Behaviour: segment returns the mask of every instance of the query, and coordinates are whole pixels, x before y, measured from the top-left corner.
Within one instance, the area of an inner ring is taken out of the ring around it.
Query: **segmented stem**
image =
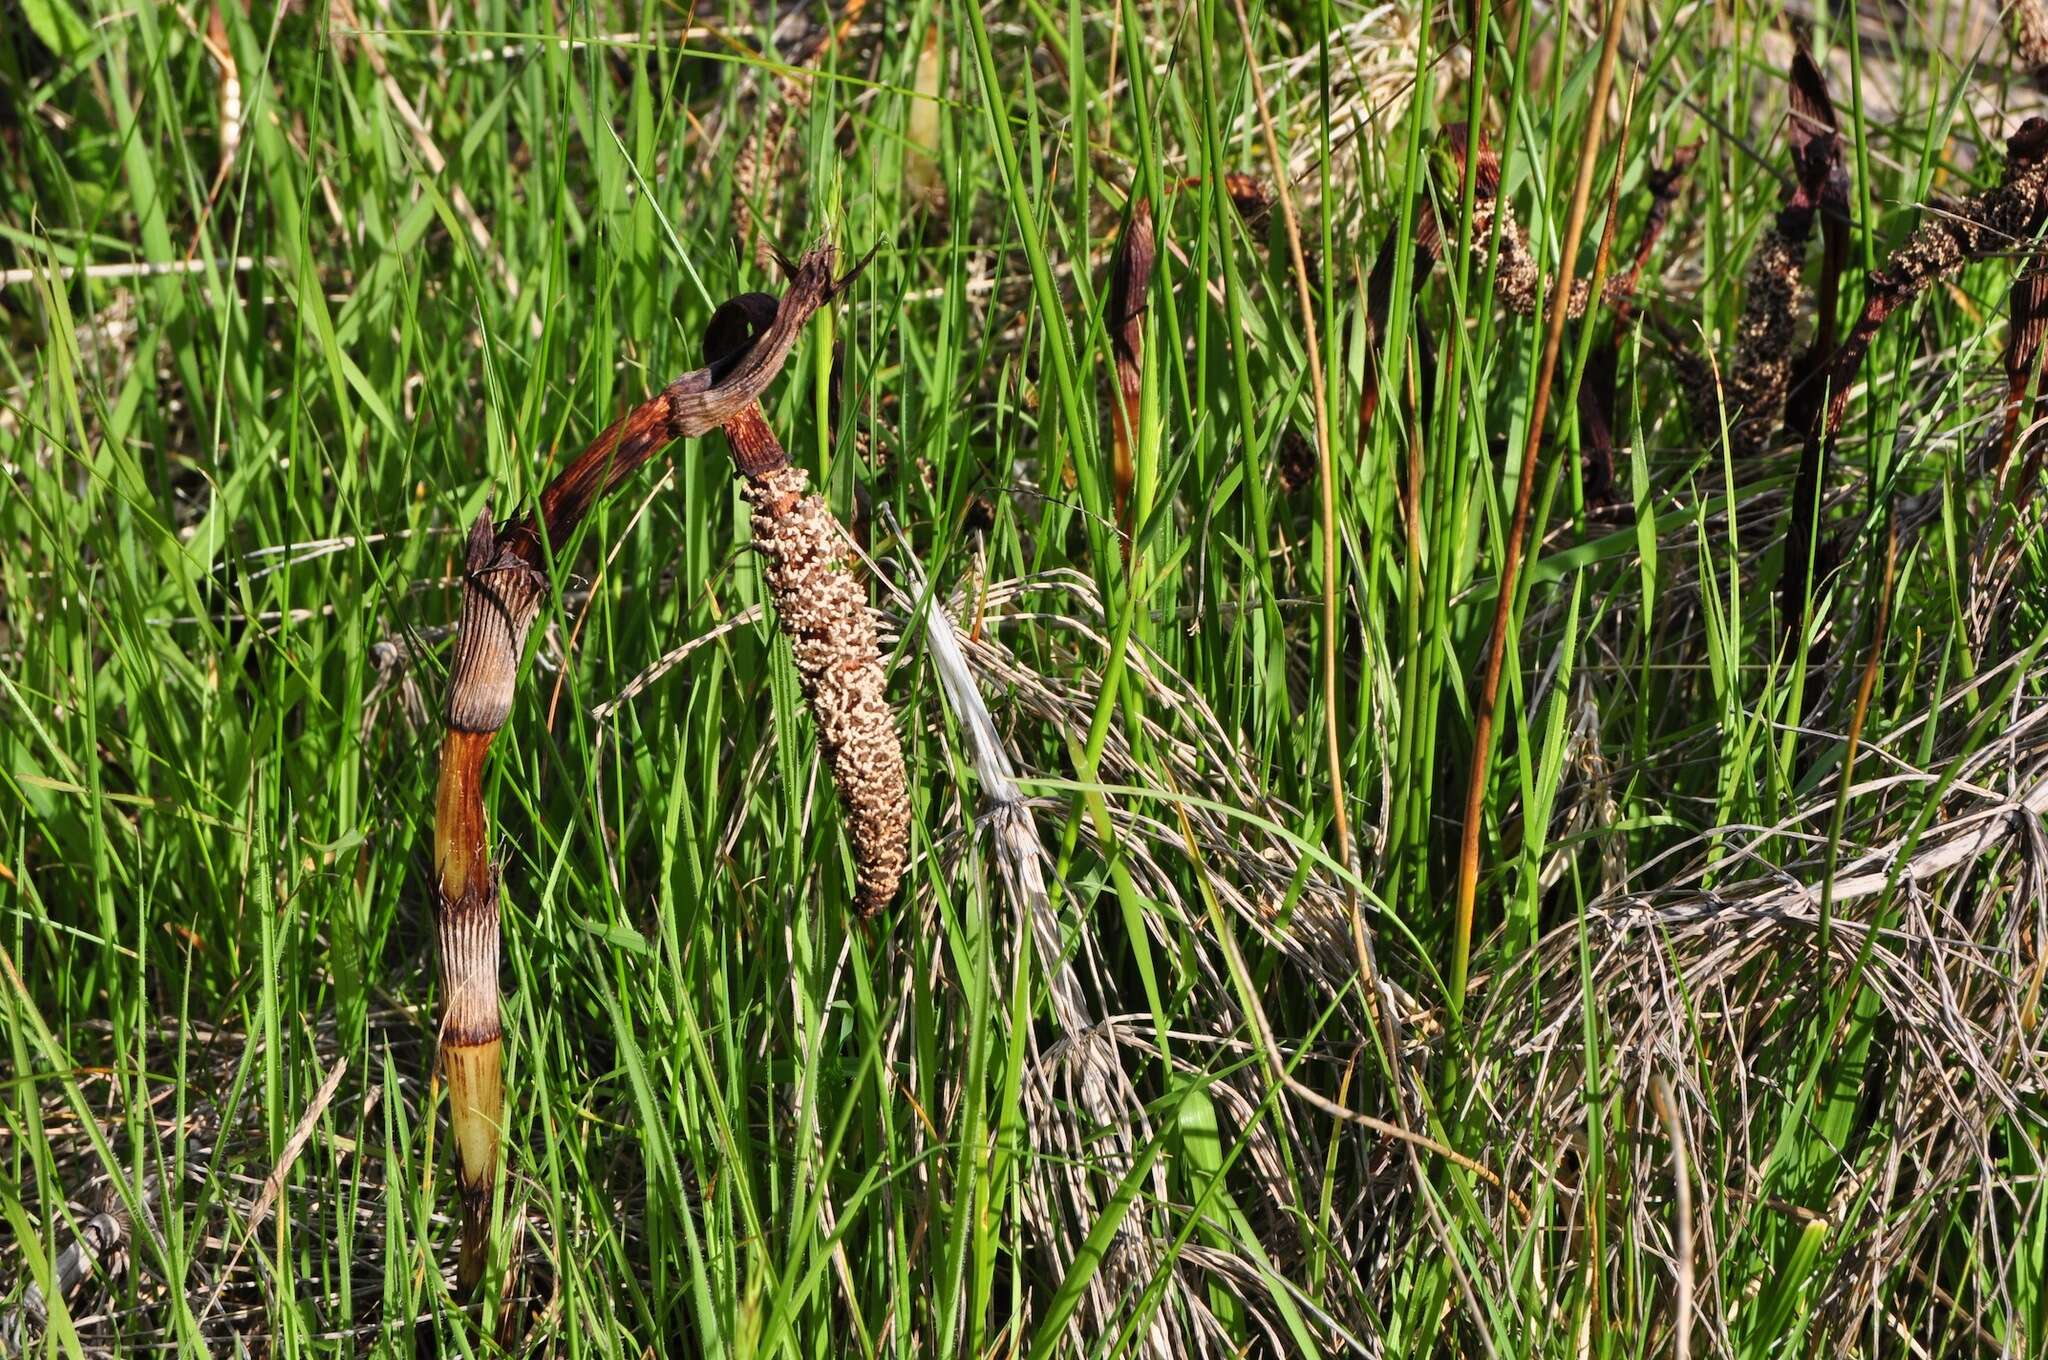
[[[498,884],[482,797],[483,772],[492,740],[510,715],[521,654],[547,588],[545,543],[565,544],[590,509],[668,443],[703,433],[756,406],[812,314],[841,291],[865,263],[835,279],[832,247],[822,246],[790,266],[790,289],[779,299],[758,292],[734,298],[715,312],[708,333],[714,362],[683,376],[612,424],[540,493],[538,511],[495,528],[487,507],[472,527],[467,545],[462,603],[444,713],[446,725],[436,799],[434,888],[441,980],[440,1064],[448,1089],[463,1213],[458,1281],[466,1289],[480,1281],[486,1264],[491,1195],[501,1164],[503,1125],[502,1031],[497,970],[500,935]]]

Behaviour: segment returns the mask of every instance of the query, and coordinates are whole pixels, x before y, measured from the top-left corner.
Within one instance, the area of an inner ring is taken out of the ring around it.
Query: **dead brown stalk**
[[[1151,277],[1157,256],[1149,199],[1139,197],[1133,202],[1130,217],[1114,255],[1109,282],[1108,317],[1117,391],[1112,407],[1113,447],[1113,492],[1116,517],[1128,554],[1131,529],[1130,497],[1134,488],[1141,413],[1144,346],[1144,321]]]

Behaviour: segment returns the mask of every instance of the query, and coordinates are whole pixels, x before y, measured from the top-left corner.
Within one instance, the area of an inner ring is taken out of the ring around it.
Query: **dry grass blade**
[[[1669,1141],[1675,1196],[1676,1224],[1674,1245],[1676,1257],[1673,1314],[1674,1338],[1672,1352],[1676,1360],[1690,1360],[1694,1310],[1694,1259],[1691,1176],[1684,1125],[1679,1111],[1677,1093],[1668,1078],[1659,1072],[1651,1079],[1655,1106],[1665,1125]]]
[[[337,1058],[314,1097],[303,1112],[280,1153],[272,1170],[265,1178],[258,1195],[245,1220],[244,1233],[228,1266],[199,1314],[199,1324],[203,1326],[218,1304],[227,1282],[234,1274],[249,1244],[259,1234],[303,1149],[333,1099],[348,1066],[346,1058]]]
[[[925,601],[921,618],[928,652],[949,706],[965,732],[970,757],[981,787],[982,815],[1004,892],[1030,938],[1061,1038],[1040,1053],[1037,1038],[1023,1093],[1034,1145],[1072,1151],[1069,1157],[1035,1157],[1026,1162],[1026,1206],[1051,1261],[1051,1278],[1063,1278],[1074,1263],[1079,1245],[1114,1192],[1118,1173],[1136,1162],[1136,1138],[1148,1128],[1143,1101],[1123,1064],[1113,1025],[1098,1019],[1045,884],[1045,855],[1032,811],[1015,781],[1014,763],[981,696],[953,622],[929,590],[924,572],[885,506],[886,521],[899,545],[911,594]],[[1147,1230],[1125,1232],[1102,1264],[1107,1286],[1091,1287],[1082,1302],[1090,1334],[1113,1332],[1121,1302],[1154,1278],[1162,1265],[1155,1235]],[[1188,1352],[1180,1321],[1197,1302],[1175,1270],[1172,1277],[1179,1307],[1161,1312],[1147,1332],[1152,1352],[1162,1357]],[[1154,1175],[1155,1191],[1163,1203],[1168,1188],[1162,1172]]]

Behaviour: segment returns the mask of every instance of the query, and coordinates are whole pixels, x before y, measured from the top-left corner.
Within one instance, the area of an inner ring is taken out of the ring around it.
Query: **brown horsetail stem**
[[[2016,277],[2009,296],[2009,332],[2003,365],[2008,384],[1996,475],[1998,483],[2003,486],[2028,392],[2037,374],[2044,337],[2048,339],[2048,262],[2037,252]]]
[[[1743,310],[1737,323],[1735,351],[1728,372],[1725,394],[1731,453],[1740,460],[1763,454],[1783,420],[1803,429],[1818,401],[1817,385],[1835,344],[1833,312],[1847,246],[1847,181],[1833,107],[1820,71],[1803,49],[1796,52],[1788,71],[1790,115],[1785,130],[1796,173],[1776,217],[1757,243],[1746,272]],[[1806,303],[1805,260],[1815,218],[1825,210],[1827,223],[1820,316],[1812,349],[1795,360],[1794,346],[1800,315]],[[1691,383],[1703,428],[1718,429],[1724,393],[1716,392],[1710,374]],[[1794,397],[1795,376],[1800,381],[1799,396]]]
[[[1809,217],[1818,212],[1823,241],[1821,278],[1817,297],[1815,334],[1810,348],[1794,363],[1785,409],[1785,429],[1803,434],[1823,396],[1819,383],[1836,346],[1841,277],[1846,266],[1850,241],[1850,183],[1837,117],[1823,74],[1804,48],[1796,51],[1790,70],[1790,116],[1785,133],[1793,156],[1797,181],[1792,199]]]
[[[1696,142],[1677,148],[1668,164],[1648,169],[1644,182],[1651,199],[1628,269],[1611,276],[1603,290],[1603,300],[1612,306],[1614,315],[1605,343],[1592,346],[1577,398],[1581,432],[1581,473],[1586,503],[1591,507],[1618,505],[1622,501],[1615,473],[1615,433],[1618,426],[1619,362],[1634,311],[1635,294],[1643,272],[1683,190],[1685,175],[1696,159],[1702,143]]]
[[[1136,474],[1136,456],[1142,396],[1145,309],[1157,252],[1149,200],[1139,197],[1132,205],[1131,217],[1121,237],[1111,266],[1108,315],[1118,396],[1113,405],[1113,491],[1117,521],[1127,548],[1131,529],[1130,502]]]
[[[1846,414],[1849,396],[1863,359],[1886,319],[1942,280],[1952,277],[1973,261],[2029,247],[2048,217],[2048,119],[2030,116],[2008,140],[2006,165],[1998,188],[1947,205],[1928,217],[1869,280],[1864,310],[1826,368],[1826,403],[1817,405],[1809,424],[1790,510],[1780,603],[1788,637],[1802,633],[1805,607],[1817,583],[1832,573],[1832,551],[1822,551],[1817,539],[1819,507],[1832,449]]]
[[[463,1210],[458,1282],[472,1288],[484,1274],[492,1190],[499,1170],[502,1132],[502,1034],[498,988],[499,902],[482,791],[484,764],[493,739],[510,714],[521,653],[547,590],[547,545],[566,543],[589,510],[657,452],[677,439],[694,437],[758,412],[757,398],[779,372],[807,320],[842,291],[865,263],[835,279],[833,249],[827,244],[789,265],[790,286],[780,299],[754,292],[727,303],[713,316],[713,334],[734,334],[733,318],[747,321],[747,343],[721,345],[709,366],[684,375],[612,424],[541,492],[537,511],[495,527],[487,507],[472,527],[467,546],[462,601],[444,714],[446,725],[436,801],[434,890],[441,974],[440,1064],[448,1088]],[[863,906],[876,906],[863,880]]]

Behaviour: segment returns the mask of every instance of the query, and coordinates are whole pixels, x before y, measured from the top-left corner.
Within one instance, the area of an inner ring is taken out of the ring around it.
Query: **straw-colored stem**
[[[1512,617],[1520,555],[1527,528],[1546,413],[1572,297],[1574,261],[1582,239],[1625,9],[1624,0],[1610,0],[1603,45],[1592,88],[1590,110],[1561,249],[1560,275],[1554,292],[1517,487],[1516,503],[1503,556],[1493,619],[1475,710],[1474,746],[1467,791],[1454,919],[1455,933],[1450,997],[1454,1011],[1462,1012],[1468,974],[1488,767],[1508,625]]]

